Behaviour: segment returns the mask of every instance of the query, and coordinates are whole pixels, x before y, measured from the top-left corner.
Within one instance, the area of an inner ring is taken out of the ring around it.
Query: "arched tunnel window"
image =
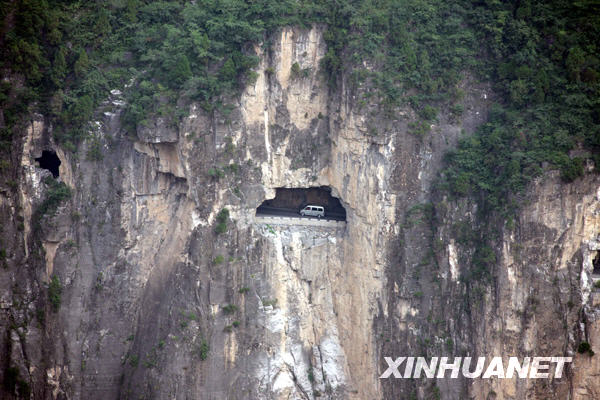
[[[59,177],[59,167],[61,163],[59,158],[54,151],[43,150],[41,157],[35,159],[39,164],[40,168],[46,169],[52,173],[55,178]]]
[[[346,221],[346,211],[339,199],[332,196],[330,187],[324,186],[320,187],[304,188],[277,188],[275,198],[264,201],[256,210],[256,215],[274,215],[302,217],[300,216],[311,217],[322,216],[327,219]],[[302,213],[303,210],[307,210],[306,212]],[[322,211],[323,215],[319,215]]]
[[[591,272],[595,275],[599,275],[600,277],[600,251],[596,251],[592,262],[593,262],[593,272]]]

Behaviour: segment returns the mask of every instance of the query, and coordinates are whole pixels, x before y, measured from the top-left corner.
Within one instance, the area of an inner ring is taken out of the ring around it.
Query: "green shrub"
[[[462,115],[464,112],[464,106],[461,104],[455,104],[451,107],[450,112],[451,112],[453,116],[458,117],[462,116]]]
[[[39,207],[37,211],[40,216],[42,216],[47,214],[51,215],[55,213],[59,205],[63,202],[71,197],[71,191],[69,187],[62,182],[58,182],[54,179],[49,177],[43,181],[48,185],[48,189],[46,193],[46,197]]]
[[[494,251],[490,246],[480,243],[476,248],[470,264],[470,269],[463,276],[464,281],[489,281],[491,278],[491,272],[496,262],[496,256]]]
[[[426,105],[419,111],[419,115],[426,121],[432,121],[436,118],[438,111],[436,108],[430,105]]]
[[[587,342],[581,342],[578,346],[578,347],[577,351],[582,354],[585,353],[591,349],[591,347],[589,343]]]
[[[225,222],[228,220],[229,216],[229,211],[227,208],[223,208],[217,215],[217,220],[220,222]]]
[[[158,362],[155,354],[151,354],[148,358],[144,360],[144,367],[147,368],[155,368],[158,364]]]
[[[259,74],[255,71],[251,71],[253,70],[249,71],[246,74],[245,84],[248,86],[253,86],[256,82],[259,76]]]
[[[77,60],[74,65],[74,73],[77,78],[84,78],[89,68],[89,59],[87,53],[82,47],[79,51]]]
[[[431,129],[430,123],[429,123],[425,121],[414,121],[416,122],[411,122],[408,124],[409,132],[414,135],[420,137],[422,137],[429,133]]]
[[[215,265],[218,265],[223,263],[224,262],[224,258],[223,255],[218,255],[213,259],[212,263]]]
[[[296,62],[294,62],[291,67],[290,76],[293,79],[295,79],[299,77],[301,72],[300,65]]]
[[[8,268],[8,264],[6,260],[7,256],[7,253],[5,249],[0,249],[0,264],[4,270]]]
[[[205,361],[208,357],[208,356],[210,349],[208,342],[206,340],[202,339],[198,349],[198,353],[200,360]]]
[[[174,68],[172,68],[168,77],[171,82],[178,86],[181,85],[191,78],[192,74],[190,63],[188,57],[184,54],[179,54],[176,59]]]
[[[452,338],[448,337],[445,342],[445,344],[447,351],[451,352],[452,351],[454,347],[454,343]]]
[[[264,307],[271,306],[274,308],[275,308],[278,302],[278,299],[274,298],[275,299],[263,299],[261,300],[262,304]]]
[[[227,231],[227,227],[226,223],[218,223],[215,229],[216,234],[222,234],[226,232]]]
[[[233,144],[233,139],[230,137],[226,137],[225,140],[225,153],[229,155],[233,155],[235,151],[236,147],[234,143]]]
[[[577,178],[582,176],[584,172],[584,160],[579,157],[574,157],[576,158],[570,159],[563,164],[560,169],[561,173],[561,177],[563,181],[568,183],[573,181]]]
[[[103,273],[101,272],[99,272],[96,277],[95,288],[96,290],[100,291],[103,289],[104,285],[104,280]]]
[[[60,307],[61,303],[61,297],[63,289],[62,284],[58,276],[55,273],[52,277],[48,287],[48,298],[52,307],[54,311],[58,311]]]
[[[4,378],[3,385],[6,390],[10,393],[14,393],[15,391],[19,394],[17,398],[21,398],[26,399],[30,398],[31,390],[29,383],[21,377],[20,370],[16,367],[9,367],[4,370]]]
[[[139,356],[137,355],[130,355],[128,358],[129,364],[132,367],[136,369],[139,363]]]
[[[87,159],[91,161],[101,161],[103,158],[102,150],[102,146],[100,140],[96,138],[94,138],[94,139],[90,141],[87,152]]]
[[[237,174],[239,172],[240,168],[239,164],[235,163],[232,163],[228,165],[228,167],[229,171],[235,174]]]
[[[215,228],[215,232],[218,234],[222,234],[226,232],[227,230],[227,222],[229,218],[229,211],[227,208],[223,208],[217,215],[216,220],[217,220],[217,224]]]
[[[241,294],[244,294],[249,292],[251,290],[247,287],[244,287],[240,288],[238,292]]]
[[[577,352],[581,354],[587,353],[591,356],[593,356],[595,354],[591,346],[588,342],[584,341],[583,341],[578,345]]]
[[[208,174],[211,178],[218,179],[216,180],[223,178],[225,175],[222,169],[218,167],[213,167],[208,170]]]
[[[225,306],[224,305],[222,309],[225,314],[233,314],[236,310],[237,312],[238,308],[237,306],[232,304],[229,304]]]

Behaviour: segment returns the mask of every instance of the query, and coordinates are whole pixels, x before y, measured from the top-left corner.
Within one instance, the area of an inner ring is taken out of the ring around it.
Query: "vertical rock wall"
[[[598,181],[593,176],[565,186],[555,177],[534,185],[514,228],[502,226],[494,282],[475,299],[461,280],[466,252],[455,229],[457,223],[479,224],[473,204],[435,198],[431,187],[446,151],[483,121],[492,98],[485,86],[465,79],[464,114],[458,122],[442,110],[429,136],[412,136],[406,124],[415,117],[407,110],[396,110],[393,117],[382,113],[376,102],[364,104],[343,75],[336,90],[328,87],[318,65],[326,50],[322,27],[282,30],[273,37],[271,48],[256,47],[260,59],[255,83],[246,88],[230,113],[208,112],[192,103],[188,115],[176,126],[159,117],[131,134],[118,123],[124,104],[120,91],[115,89],[92,125],[99,142],[85,141],[74,155],[52,142],[51,129],[40,117],[32,122],[25,136],[19,170],[18,202],[2,194],[2,216],[22,220],[23,243],[15,243],[8,261],[14,273],[2,275],[3,356],[31,386],[35,398],[312,399],[440,398],[445,399],[597,398],[598,363],[593,356],[575,354],[575,364],[562,382],[433,380],[380,380],[384,356],[423,355],[521,355],[536,352],[568,355],[582,339],[597,347],[599,298],[590,276],[592,257],[598,249]],[[345,228],[255,224],[254,211],[265,199],[273,198],[277,187],[302,188],[328,186],[347,211]],[[73,196],[52,215],[36,219],[34,211],[48,193],[43,171],[32,160],[51,146],[61,158],[60,179],[73,189]],[[52,276],[58,277],[62,285],[61,304],[57,311],[43,299]],[[231,213],[224,233],[215,232],[219,213],[226,207]],[[102,157],[89,150],[99,144]]]

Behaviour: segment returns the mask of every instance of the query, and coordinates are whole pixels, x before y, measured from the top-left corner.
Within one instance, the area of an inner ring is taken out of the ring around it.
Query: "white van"
[[[325,216],[324,207],[320,206],[312,205],[308,205],[299,211],[302,216],[315,216],[319,218],[323,217]]]

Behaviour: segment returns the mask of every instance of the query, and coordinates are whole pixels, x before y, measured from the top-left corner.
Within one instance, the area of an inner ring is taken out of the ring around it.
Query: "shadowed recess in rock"
[[[59,158],[54,151],[43,150],[41,157],[34,159],[39,163],[39,167],[45,169],[49,171],[53,174],[54,178],[59,178],[59,167],[61,163]]]
[[[593,261],[593,272],[591,272],[595,275],[600,275],[600,251],[597,251],[594,256]]]
[[[266,200],[257,208],[256,214],[284,214],[297,215],[302,208],[307,205],[315,205],[324,207],[326,216],[341,220],[346,220],[346,211],[339,199],[331,195],[331,188],[326,186],[321,187],[301,188],[277,188],[275,198]]]

